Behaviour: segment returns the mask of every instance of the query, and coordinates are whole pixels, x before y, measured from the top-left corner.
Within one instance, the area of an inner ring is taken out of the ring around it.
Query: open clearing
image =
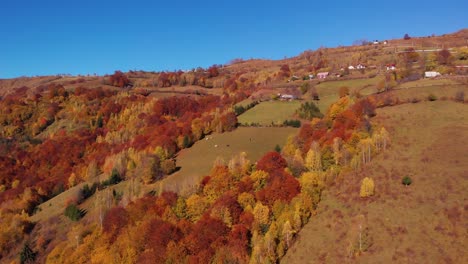
[[[273,151],[276,145],[284,145],[288,136],[297,133],[298,129],[294,128],[272,128],[250,127],[239,127],[235,131],[226,133],[209,135],[204,139],[195,143],[191,148],[182,150],[178,155],[177,160],[177,166],[182,167],[179,171],[167,177],[161,182],[165,190],[183,191],[188,187],[195,185],[205,176],[209,174],[215,160],[219,157],[228,162],[233,156],[246,151],[248,159],[254,162],[263,156],[266,152]]]
[[[300,101],[267,101],[259,104],[238,117],[238,122],[242,124],[246,124],[257,123],[261,125],[282,124],[286,120],[294,118],[295,111],[299,108],[302,102]]]
[[[320,101],[313,101],[318,107],[322,113],[326,113],[331,104],[335,103],[339,98],[339,91],[341,87],[348,87],[351,93],[356,90],[359,90],[362,95],[366,95],[371,94],[376,92],[375,87],[379,81],[383,79],[382,75],[377,77],[373,78],[339,81],[331,81],[323,82],[317,85],[316,88],[320,98]]]
[[[283,259],[281,263],[468,263],[467,236],[468,217],[467,213],[468,163],[468,120],[467,115],[468,105],[449,101],[436,101],[402,105],[380,109],[373,121],[385,126],[390,133],[392,142],[389,150],[374,157],[373,161],[357,172],[344,173],[339,181],[324,194],[323,200],[319,205],[318,212],[300,232],[296,241]],[[365,176],[375,179],[376,195],[369,199],[360,199],[359,194],[360,183]],[[355,256],[352,249],[359,244],[359,224],[364,229],[368,228],[368,239],[370,246],[361,256]],[[409,187],[402,186],[401,181],[404,176],[410,176],[413,182]]]

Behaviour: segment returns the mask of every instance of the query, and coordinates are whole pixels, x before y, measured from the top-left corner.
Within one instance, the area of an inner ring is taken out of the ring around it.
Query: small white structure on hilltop
[[[348,67],[349,70],[353,70],[356,68],[352,65],[351,65],[349,66]]]
[[[296,100],[297,98],[297,97],[291,94],[280,94],[280,99],[285,101],[289,101]]]
[[[438,72],[434,71],[426,71],[425,73],[425,77],[428,78],[432,78],[442,75]]]
[[[366,67],[366,66],[362,64],[358,64],[356,67],[356,69],[365,69]]]
[[[393,64],[389,64],[391,65],[387,65],[386,68],[387,71],[395,71],[396,69],[395,65]]]
[[[329,73],[330,72],[321,72],[317,74],[317,78],[320,79],[326,79],[328,77]]]

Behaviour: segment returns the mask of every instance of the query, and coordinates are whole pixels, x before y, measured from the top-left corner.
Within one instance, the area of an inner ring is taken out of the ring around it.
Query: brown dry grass
[[[466,190],[468,186],[468,157],[467,153],[468,135],[467,105],[448,101],[437,101],[402,105],[380,109],[374,121],[386,126],[392,136],[392,144],[390,149],[374,158],[374,160],[360,171],[345,173],[342,181],[333,186],[324,196],[323,202],[319,206],[318,215],[312,218],[299,234],[297,240],[281,262],[288,263],[454,263],[468,263],[468,253],[466,249],[468,220],[466,198]],[[351,243],[356,243],[358,235],[357,228],[360,218],[365,220],[363,226],[368,227],[372,243],[367,252],[359,256],[350,253]],[[376,184],[376,196],[367,200],[359,198],[359,183],[365,176],[373,178]],[[409,175],[414,183],[407,188],[401,184],[402,177]]]

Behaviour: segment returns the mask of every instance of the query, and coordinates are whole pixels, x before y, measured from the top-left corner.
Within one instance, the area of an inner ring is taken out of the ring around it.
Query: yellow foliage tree
[[[253,208],[255,205],[255,197],[250,193],[248,193],[244,192],[240,194],[237,199],[239,203],[245,211],[248,206],[250,206],[250,208]]]
[[[258,170],[254,172],[250,176],[253,182],[253,186],[255,191],[257,191],[265,187],[268,176],[269,176],[267,172],[260,170]]]
[[[309,150],[306,155],[305,162],[305,166],[311,171],[319,172],[322,171],[322,167],[321,154],[319,146],[317,142],[313,142]]]
[[[202,215],[206,210],[208,208],[209,204],[203,196],[200,196],[196,194],[192,194],[187,200],[186,203],[187,209],[187,213],[188,217],[191,221],[195,222],[200,219]]]
[[[258,229],[263,226],[268,225],[270,222],[270,211],[268,207],[259,202],[257,202],[254,208],[253,212],[256,228],[257,229]]]
[[[294,135],[290,135],[287,139],[287,141],[285,145],[283,146],[282,151],[281,151],[283,155],[287,157],[291,157],[295,155],[297,149],[298,149],[295,136]]]
[[[288,249],[290,247],[294,233],[294,231],[291,225],[290,221],[286,221],[283,226],[282,234],[282,238],[285,243]]]
[[[340,98],[338,101],[330,106],[327,116],[331,118],[333,120],[341,113],[346,109],[350,102],[348,95],[344,97]]]
[[[374,195],[375,186],[374,183],[373,179],[367,177],[363,179],[360,190],[360,196],[364,198],[365,197],[369,197]]]

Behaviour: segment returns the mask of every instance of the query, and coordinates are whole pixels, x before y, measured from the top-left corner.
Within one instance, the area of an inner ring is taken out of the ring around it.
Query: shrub
[[[434,94],[430,94],[428,97],[428,100],[431,101],[436,101],[437,99],[437,98]]]
[[[405,176],[404,178],[403,176],[402,183],[403,185],[408,186],[412,184],[412,180],[409,176]]]
[[[280,153],[281,151],[281,147],[277,144],[274,149],[276,152]]]
[[[323,116],[318,107],[312,102],[307,102],[303,104],[302,104],[300,108],[297,110],[297,114],[298,114],[300,118],[311,120],[316,117],[317,118],[322,118]]]
[[[81,195],[83,200],[85,200],[94,194],[96,190],[97,186],[98,185],[94,184],[91,187],[87,184],[85,184],[81,190]]]
[[[455,95],[455,101],[460,102],[464,102],[464,91],[458,91]]]
[[[167,160],[162,161],[160,165],[161,167],[162,172],[167,175],[168,175],[175,171],[177,167],[176,168],[176,163],[175,161],[171,159],[167,159]]]
[[[341,98],[349,95],[350,94],[349,87],[345,86],[341,86],[343,87],[340,87],[339,92],[339,97]]]
[[[20,262],[21,264],[26,263],[34,263],[37,253],[32,250],[27,243],[26,243],[20,253]]]
[[[119,183],[119,182],[123,180],[121,179],[120,175],[116,169],[113,169],[110,178],[106,180],[101,183],[101,186],[104,187],[112,185]]]
[[[67,206],[64,212],[64,215],[68,217],[69,219],[73,221],[77,221],[81,219],[85,214],[85,211],[81,209],[78,208],[76,204],[71,204]]]
[[[367,177],[363,179],[360,190],[360,197],[364,197],[362,198],[373,196],[374,194],[375,187],[374,182],[371,178]]]
[[[301,126],[301,122],[298,120],[285,120],[283,123],[284,126],[289,126],[299,128]]]

